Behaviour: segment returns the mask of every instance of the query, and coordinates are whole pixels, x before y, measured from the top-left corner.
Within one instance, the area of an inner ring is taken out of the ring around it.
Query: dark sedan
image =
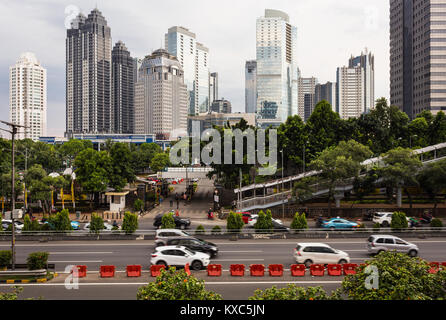
[[[167,246],[183,246],[189,249],[189,250],[201,252],[209,254],[212,258],[217,256],[218,254],[218,248],[215,244],[200,239],[194,238],[188,238],[180,237],[178,238],[172,238],[167,241]]]
[[[173,216],[175,222],[176,228],[178,228],[183,230],[191,226],[191,220],[188,218],[183,218],[175,216]],[[159,215],[157,215],[154,220],[153,226],[159,228],[162,224],[162,217],[165,215],[161,214]]]

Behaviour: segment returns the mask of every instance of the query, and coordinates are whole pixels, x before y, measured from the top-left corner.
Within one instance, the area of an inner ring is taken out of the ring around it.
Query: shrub
[[[144,209],[144,202],[140,199],[136,199],[134,203],[134,210],[135,212],[139,212]]]
[[[0,251],[0,267],[5,267],[12,263],[12,252],[10,251]]]
[[[245,224],[244,222],[241,214],[235,213],[231,211],[228,217],[227,222],[227,228],[228,232],[239,233],[244,226]]]
[[[308,229],[308,223],[306,218],[305,213],[300,214],[297,212],[296,212],[291,225],[291,229],[294,230],[303,230]]]
[[[167,270],[162,270],[160,275],[156,279],[156,280],[143,287],[139,287],[137,294],[137,300],[159,300],[163,301],[172,300],[191,300],[195,301],[204,300],[222,300],[221,295],[206,290],[204,280],[199,280],[192,276],[188,276],[184,270],[177,272],[175,268],[170,268]]]
[[[212,234],[220,234],[222,230],[220,226],[214,226],[211,231]]]
[[[64,209],[56,214],[57,215],[53,215],[48,218],[48,224],[50,225],[51,229],[58,231],[69,231],[73,230],[71,224],[71,222],[68,209]]]
[[[175,229],[176,227],[175,221],[174,218],[173,213],[167,213],[169,214],[165,214],[162,218],[162,223],[161,228],[164,229]]]
[[[441,220],[437,218],[436,218],[432,220],[431,223],[431,227],[436,228],[442,228],[443,226],[443,224]]]
[[[394,212],[392,216],[391,227],[393,229],[407,229],[408,227],[408,223],[406,215],[404,212]]]
[[[258,232],[271,232],[273,228],[272,223],[272,218],[271,213],[268,209],[267,214],[266,214],[262,211],[259,212],[257,221],[254,227],[257,233]]]
[[[24,225],[22,229],[22,231],[32,231],[31,220],[28,214],[27,213],[24,217]]]
[[[285,300],[289,301],[298,300],[330,300],[331,298],[325,291],[322,287],[309,287],[307,288],[299,287],[293,284],[291,284],[284,288],[279,289],[275,286],[264,290],[256,290],[253,296],[248,299],[251,300]]]
[[[381,227],[379,223],[375,223],[373,227],[373,229],[377,231],[380,230],[380,226]]]
[[[93,213],[91,217],[90,226],[90,232],[93,233],[99,234],[99,232],[103,230],[105,228],[103,219],[98,215],[95,213]]]
[[[19,294],[23,291],[23,287],[20,287],[16,286],[12,288],[12,292],[6,293],[0,292],[0,301],[13,301],[18,300],[18,298]]]
[[[33,253],[30,253],[27,259],[27,265],[29,270],[36,270],[45,269],[47,268],[49,253],[45,252],[37,252]]]
[[[122,230],[126,232],[126,234],[133,234],[138,228],[138,218],[137,214],[132,213],[128,212],[125,212],[122,226]]]
[[[203,226],[201,225],[199,225],[196,229],[196,234],[205,234],[205,230]]]

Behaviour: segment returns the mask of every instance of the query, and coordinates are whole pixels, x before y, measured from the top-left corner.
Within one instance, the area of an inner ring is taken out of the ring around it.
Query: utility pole
[[[11,184],[12,182],[11,191],[12,203],[11,210],[12,232],[11,248],[12,254],[12,270],[15,270],[15,223],[14,219],[15,205],[15,136],[18,132],[18,127],[25,128],[24,126],[19,125],[3,121],[0,121],[1,123],[5,124],[10,127],[11,127],[11,131],[10,131],[4,129],[0,129],[7,132],[11,133],[12,145],[12,165]]]

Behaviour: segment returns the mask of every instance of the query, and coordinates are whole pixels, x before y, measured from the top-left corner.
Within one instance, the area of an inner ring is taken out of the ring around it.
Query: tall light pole
[[[411,135],[410,138],[410,149],[412,149],[412,138],[416,138],[419,136],[417,135]]]
[[[284,193],[284,157],[283,150],[280,151],[281,155],[282,167],[281,169],[282,173],[282,193]],[[285,217],[285,211],[284,200],[282,200],[282,214],[283,220]]]
[[[15,203],[15,136],[18,132],[18,128],[26,128],[23,126],[3,121],[0,121],[1,123],[5,124],[10,127],[11,127],[11,131],[10,131],[4,129],[0,129],[7,132],[11,133],[12,145],[12,165],[11,184],[12,182],[11,191],[11,210],[12,232],[11,248],[12,254],[12,270],[15,270],[15,223],[14,219]]]

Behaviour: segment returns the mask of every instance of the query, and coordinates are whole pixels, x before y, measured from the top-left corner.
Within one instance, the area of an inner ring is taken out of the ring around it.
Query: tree
[[[378,169],[375,167],[370,170],[363,176],[360,176],[356,177],[353,183],[353,190],[356,196],[359,200],[363,200],[363,198],[373,192],[376,188],[376,182],[377,182],[379,178]]]
[[[293,190],[293,194],[296,198],[299,203],[303,204],[311,197],[314,192],[314,190],[312,186],[316,184],[318,180],[314,177],[308,177],[300,180],[294,183]]]
[[[130,150],[127,144],[121,143],[115,143],[111,146],[110,153],[111,165],[109,173],[109,186],[113,188],[118,191],[120,191],[124,188],[126,184],[135,180],[134,172],[131,166],[131,157]]]
[[[227,222],[227,229],[229,232],[238,233],[239,233],[242,228],[243,228],[245,224],[242,218],[242,215],[231,211],[228,217]]]
[[[92,204],[94,195],[100,192],[105,192],[108,185],[112,165],[110,156],[104,151],[98,152],[92,149],[86,149],[79,153],[75,160],[76,174],[76,178],[81,185],[84,191],[90,194],[90,206],[92,209]],[[98,200],[98,196],[94,197]]]
[[[93,213],[91,217],[90,226],[90,232],[93,233],[98,234],[105,228],[103,219],[98,215],[95,213]]]
[[[330,300],[331,298],[325,291],[322,287],[309,287],[307,288],[299,287],[293,284],[291,284],[284,288],[279,289],[275,286],[264,290],[256,290],[253,296],[248,299],[251,300],[265,300],[269,301],[280,300],[292,301],[301,300]]]
[[[161,148],[158,144],[154,143],[145,143],[141,145],[136,149],[132,151],[131,156],[132,154],[132,165],[134,172],[138,173],[142,173],[145,169],[150,167],[151,162],[154,156],[163,152]]]
[[[67,142],[61,145],[59,149],[60,152],[67,161],[66,165],[69,166],[67,167],[72,166],[74,161],[79,153],[83,151],[88,148],[94,149],[92,144],[91,141],[87,140],[82,140],[72,139]]]
[[[441,270],[436,274],[429,274],[430,265],[422,259],[409,257],[408,255],[394,252],[383,252],[370,261],[366,262],[370,269],[375,269],[378,282],[378,289],[367,288],[365,284],[370,283],[371,270],[367,273],[364,266],[361,266],[355,275],[349,275],[343,280],[342,287],[335,293],[339,297],[345,297],[346,300],[442,300],[446,299],[446,270]]]
[[[279,128],[277,133],[278,137],[278,143],[281,151],[283,149],[284,162],[287,169],[293,168],[293,171],[300,171],[299,169],[303,167],[304,148],[309,147],[307,144],[308,138],[308,134],[305,128],[305,124],[299,116],[295,115],[296,116],[290,116],[285,123],[281,124]]]
[[[161,154],[156,154],[153,158],[150,167],[153,172],[157,172],[161,171],[170,165],[170,162],[169,155],[165,153],[159,153]]]
[[[55,215],[49,217],[48,222],[52,230],[59,231],[64,231],[64,232],[73,230],[72,225],[71,227],[71,222],[68,209],[64,209]]]
[[[308,225],[305,213],[300,214],[297,212],[296,212],[291,225],[291,229],[294,230],[303,230],[308,229]]]
[[[321,171],[321,177],[324,179],[328,189],[328,204],[329,214],[331,217],[331,203],[336,187],[346,182],[347,179],[358,176],[362,168],[361,162],[369,158],[372,154],[369,148],[358,143],[358,142],[352,140],[348,142],[341,142],[338,146],[329,148],[323,151],[319,157],[310,164],[316,170]]]
[[[441,111],[436,114],[436,115],[429,128],[429,130],[430,144],[433,145],[445,142],[446,140],[446,117],[445,112]]]
[[[379,169],[380,174],[383,178],[387,186],[393,188],[397,188],[397,203],[398,207],[402,207],[402,188],[410,199],[410,206],[412,209],[412,198],[406,187],[416,186],[418,183],[415,177],[422,165],[422,163],[410,149],[397,148],[383,155],[383,159],[385,167]]]
[[[175,221],[174,218],[173,213],[167,213],[169,214],[165,214],[162,218],[162,222],[161,229],[175,229],[176,227]]]
[[[426,119],[423,117],[419,118],[415,118],[408,126],[409,136],[409,143],[408,147],[412,149],[427,147],[429,143],[429,126]]]
[[[389,226],[393,229],[407,229],[408,227],[408,223],[406,215],[404,212],[394,212],[392,216],[391,225]]]
[[[138,228],[138,218],[137,214],[134,214],[129,212],[125,212],[122,227],[122,231],[123,229],[126,233],[127,234],[133,234]]]
[[[262,211],[259,212],[258,216],[257,221],[254,226],[256,232],[271,232],[273,228],[272,223],[272,219],[271,212],[268,210],[267,214],[266,214]]]
[[[421,171],[418,174],[416,178],[420,185],[423,190],[428,193],[430,197],[435,204],[433,209],[436,209],[438,205],[437,196],[442,193],[442,191],[446,189],[446,159],[438,162],[429,164],[423,167]]]
[[[134,206],[134,210],[135,212],[139,212],[144,209],[144,202],[140,199],[136,199],[133,206]]]
[[[203,300],[222,300],[221,296],[211,291],[206,290],[204,280],[199,281],[196,277],[190,276],[183,270],[177,272],[175,268],[170,268],[167,270],[161,270],[161,274],[157,277],[155,281],[150,283],[146,286],[139,288],[137,294],[137,300],[160,300],[164,301],[181,300],[192,300],[196,301]]]

